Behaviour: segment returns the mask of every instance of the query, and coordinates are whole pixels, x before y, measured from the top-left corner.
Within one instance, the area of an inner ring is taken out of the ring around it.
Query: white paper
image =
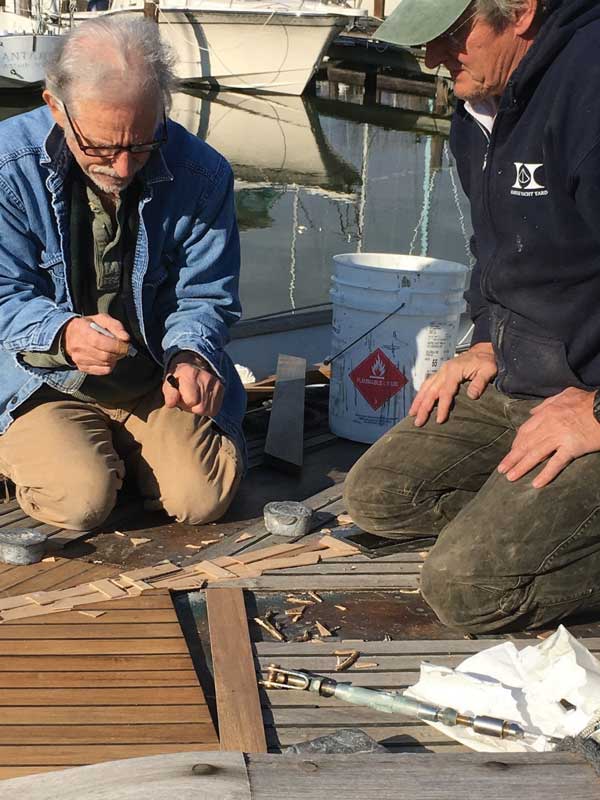
[[[492,716],[516,722],[536,736],[524,740],[496,738],[477,734],[468,728],[430,723],[437,729],[474,750],[492,752],[520,752],[552,750],[553,746],[542,734],[559,737],[578,734],[600,710],[600,662],[561,625],[552,636],[539,644],[518,650],[511,640],[469,657],[455,670],[423,662],[419,682],[406,691],[407,695],[435,704],[452,707],[465,714]],[[566,700],[576,708],[568,712],[560,703],[561,698]]]

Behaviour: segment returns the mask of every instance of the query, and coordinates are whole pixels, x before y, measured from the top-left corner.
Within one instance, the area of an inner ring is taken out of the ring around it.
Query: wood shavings
[[[141,538],[132,537],[131,539],[130,537],[130,542],[136,547],[138,546],[152,541],[152,539],[148,538],[141,537]]]
[[[420,594],[420,589],[396,589],[397,592],[401,594]]]
[[[294,603],[307,606],[315,604],[313,600],[309,600],[298,597],[293,595],[289,595],[286,599],[286,602],[290,603]]]
[[[419,556],[425,560],[428,556],[429,555],[429,551],[420,551],[418,554]]]
[[[342,605],[336,605],[338,604],[334,605],[335,608],[343,612],[347,611],[348,610],[347,607],[346,607]]]
[[[336,672],[341,672],[347,670],[356,663],[360,656],[360,652],[356,650],[352,650],[350,651],[335,651],[334,654],[337,658],[337,661],[335,669]]]
[[[218,542],[221,540],[218,538],[214,538],[212,539],[200,540],[202,546],[207,546]]]
[[[285,636],[279,631],[269,622],[259,617],[254,618],[254,622],[270,634],[274,638],[278,641],[284,642],[287,641]]]
[[[355,523],[354,522],[350,515],[346,514],[339,514],[336,519],[339,525],[343,526],[347,525],[351,525]]]
[[[115,530],[114,532],[113,530],[114,535],[116,535],[120,537],[126,537],[126,534],[120,531]]]
[[[320,533],[325,534],[329,534],[333,531],[329,528],[322,528],[320,531]]]
[[[56,562],[57,558],[53,556],[49,556],[42,559],[43,562],[48,562],[52,563]]]
[[[373,669],[379,666],[377,662],[362,662],[354,664],[353,670],[360,670]]]
[[[284,612],[286,616],[290,617],[292,622],[295,623],[300,619],[306,610],[307,606],[294,607],[296,608],[289,609]]]
[[[234,543],[238,543],[242,542],[247,541],[254,538],[254,535],[246,533],[242,533],[238,538],[234,540]]]
[[[78,613],[82,614],[89,617],[96,618],[105,614],[106,613],[105,611],[97,610],[98,611],[90,610],[78,610],[77,614]]]
[[[308,591],[307,593],[311,599],[312,598],[315,602],[319,603],[322,603],[323,601],[322,599],[316,592],[312,591]]]
[[[184,548],[196,550],[202,549],[202,545],[186,544]]]
[[[331,631],[324,625],[317,620],[315,622],[315,626],[318,631],[320,636],[325,637],[329,637],[333,635]]]

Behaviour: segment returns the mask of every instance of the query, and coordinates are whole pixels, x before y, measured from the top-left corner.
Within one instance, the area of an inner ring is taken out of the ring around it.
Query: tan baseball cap
[[[460,18],[473,0],[399,0],[398,5],[392,13],[381,25],[374,34],[372,38],[394,44],[408,46],[424,44],[435,39],[450,28]]]

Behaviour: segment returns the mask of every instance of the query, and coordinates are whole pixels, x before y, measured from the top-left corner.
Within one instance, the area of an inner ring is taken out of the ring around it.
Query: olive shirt
[[[107,212],[93,187],[84,182],[78,169],[74,168],[71,176],[70,247],[71,262],[70,287],[76,312],[84,316],[105,313],[120,321],[128,331],[138,355],[120,359],[111,373],[106,376],[87,375],[80,388],[70,396],[76,399],[114,407],[130,404],[154,389],[162,379],[162,369],[152,358],[145,347],[139,329],[133,305],[131,278],[138,224],[138,189],[134,183],[119,197],[113,217]],[[55,341],[49,353],[21,353],[22,360],[31,366],[45,368],[63,367],[71,364],[62,346],[62,333]],[[45,385],[35,393],[35,402],[43,402],[60,394]]]

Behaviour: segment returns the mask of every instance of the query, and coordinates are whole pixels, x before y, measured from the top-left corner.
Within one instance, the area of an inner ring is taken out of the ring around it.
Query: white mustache
[[[120,177],[115,170],[109,167],[100,165],[91,165],[88,170],[92,173],[106,175],[113,178],[117,179]]]

